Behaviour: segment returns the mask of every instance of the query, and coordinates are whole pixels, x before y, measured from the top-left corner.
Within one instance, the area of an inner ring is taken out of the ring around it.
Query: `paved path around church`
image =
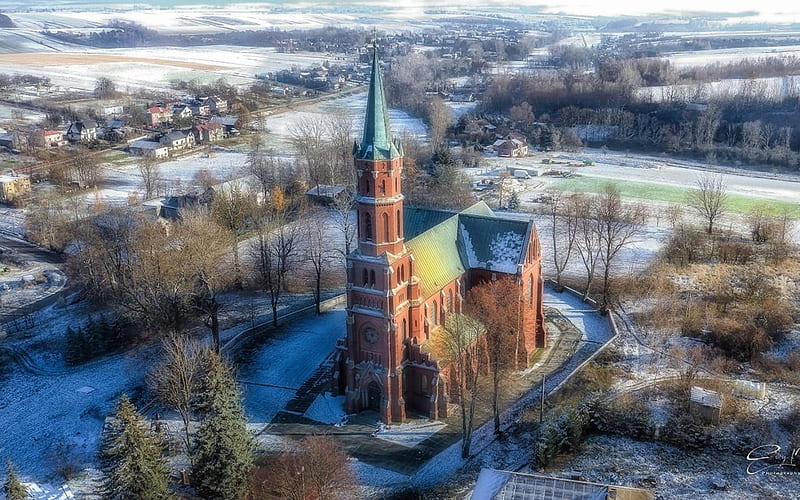
[[[460,440],[460,414],[456,408],[445,422],[445,426],[440,431],[412,446],[405,446],[375,437],[379,419],[377,413],[365,412],[349,417],[346,424],[340,426],[316,422],[303,416],[318,395],[328,390],[327,377],[330,372],[330,355],[307,380],[261,432],[299,439],[308,435],[327,434],[337,438],[350,455],[366,463],[406,475],[411,476],[433,457]],[[557,293],[547,287],[545,293],[546,323],[548,328],[549,346],[542,351],[533,367],[507,381],[508,395],[501,403],[504,423],[515,420],[522,411],[538,403],[542,377],[546,377],[545,388],[548,393],[566,379],[578,365],[590,356],[612,336],[607,320],[578,298],[566,292]],[[491,427],[490,404],[478,405],[475,421],[480,432],[486,432],[479,426]],[[487,384],[486,395],[491,394]]]

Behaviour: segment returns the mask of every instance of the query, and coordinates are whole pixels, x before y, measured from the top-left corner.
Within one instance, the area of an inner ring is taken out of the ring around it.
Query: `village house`
[[[67,139],[72,142],[81,142],[85,143],[97,140],[97,123],[92,120],[82,120],[80,121],[76,121],[70,124],[65,134]]]
[[[203,144],[217,142],[223,139],[224,133],[224,127],[218,123],[207,123],[193,126],[190,130],[194,136],[195,144]]]
[[[165,123],[169,123],[172,118],[172,114],[170,110],[160,106],[153,106],[147,110],[150,126],[157,127]]]
[[[29,193],[31,189],[30,176],[22,174],[17,174],[12,171],[11,172],[0,175],[0,203],[9,203],[23,195]]]
[[[42,145],[49,148],[65,146],[68,142],[64,137],[64,135],[61,131],[45,129],[41,131],[42,139]]]
[[[224,113],[228,112],[229,106],[227,101],[217,96],[209,96],[202,102],[209,107],[210,113]]]
[[[236,135],[239,133],[240,121],[237,116],[221,116],[219,117],[213,117],[209,123],[218,124],[224,127],[224,136]]]
[[[195,147],[195,135],[188,129],[185,130],[175,130],[163,135],[159,139],[160,143],[168,147],[170,152],[173,152],[189,148]]]
[[[172,121],[187,121],[193,119],[193,113],[190,107],[182,104],[172,106],[171,110],[172,114]]]
[[[502,157],[522,157],[528,155],[528,146],[526,142],[517,138],[498,139],[493,145],[494,148],[498,155]]]
[[[184,101],[184,102],[189,108],[194,115],[202,116],[206,116],[210,114],[210,106],[206,103],[202,101],[195,99]]]
[[[519,361],[526,366],[537,349],[546,346],[543,305],[543,281],[541,267],[541,248],[533,221],[504,219],[495,215],[485,203],[480,202],[461,212],[404,206],[402,188],[403,153],[401,144],[393,139],[378,60],[374,54],[362,139],[353,150],[356,175],[356,209],[358,245],[347,257],[347,337],[337,348],[333,373],[337,392],[345,396],[345,412],[353,413],[369,410],[377,412],[384,423],[403,422],[407,414],[422,415],[433,420],[450,416],[450,403],[459,399],[457,388],[451,384],[454,367],[445,363],[432,347],[443,334],[448,315],[461,312],[469,289],[486,281],[508,277],[519,287],[524,301],[520,303],[520,332],[515,348]]]
[[[135,140],[128,147],[129,152],[134,155],[146,157],[164,158],[169,155],[169,148],[165,145],[159,142],[144,140]]]

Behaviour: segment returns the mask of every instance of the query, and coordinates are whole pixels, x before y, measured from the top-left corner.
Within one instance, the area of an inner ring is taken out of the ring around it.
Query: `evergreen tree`
[[[193,464],[192,478],[195,491],[204,498],[224,500],[239,500],[243,495],[247,488],[253,463],[254,442],[247,428],[241,401],[240,391],[228,365],[214,352],[208,349],[204,355],[201,384],[197,404],[197,412],[201,417],[201,423],[195,438],[195,448],[192,456]]]
[[[511,194],[511,195],[508,202],[508,209],[511,210],[516,210],[519,208],[520,204],[519,196],[517,192],[516,191]]]
[[[101,463],[105,477],[103,497],[116,500],[158,500],[167,498],[169,494],[168,487],[170,470],[162,453],[163,444],[161,436],[152,432],[144,418],[124,394],[116,406],[116,413],[105,433],[101,455]]]
[[[8,500],[26,500],[30,498],[26,489],[21,482],[17,474],[16,469],[11,461],[7,460],[6,464],[7,472],[7,478],[4,487],[4,492]]]

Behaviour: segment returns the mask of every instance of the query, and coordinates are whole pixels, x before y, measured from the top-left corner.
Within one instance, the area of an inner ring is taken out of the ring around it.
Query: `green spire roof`
[[[360,145],[354,153],[357,159],[386,160],[403,156],[392,138],[386,101],[377,53],[377,47],[375,47],[373,55],[372,72],[370,80],[367,105],[362,140]]]

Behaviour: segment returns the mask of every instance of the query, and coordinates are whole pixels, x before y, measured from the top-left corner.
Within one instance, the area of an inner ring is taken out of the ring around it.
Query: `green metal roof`
[[[494,217],[495,215],[491,208],[482,200],[475,203],[471,206],[459,213],[461,214],[476,215],[481,215],[485,216]]]
[[[391,132],[384,88],[376,48],[373,55],[372,72],[370,80],[363,134],[361,143],[354,152],[357,159],[382,160],[394,159],[403,156],[397,144],[393,141]]]
[[[414,238],[458,213],[452,211],[415,207],[404,206],[403,213],[403,231],[404,237],[407,241]]]
[[[415,261],[415,267],[414,274],[420,277],[420,295],[426,299],[436,293],[444,286],[461,276],[466,270],[458,251],[456,242],[458,235],[458,214],[452,214],[449,218],[415,237],[407,241],[406,245],[413,254]]]

